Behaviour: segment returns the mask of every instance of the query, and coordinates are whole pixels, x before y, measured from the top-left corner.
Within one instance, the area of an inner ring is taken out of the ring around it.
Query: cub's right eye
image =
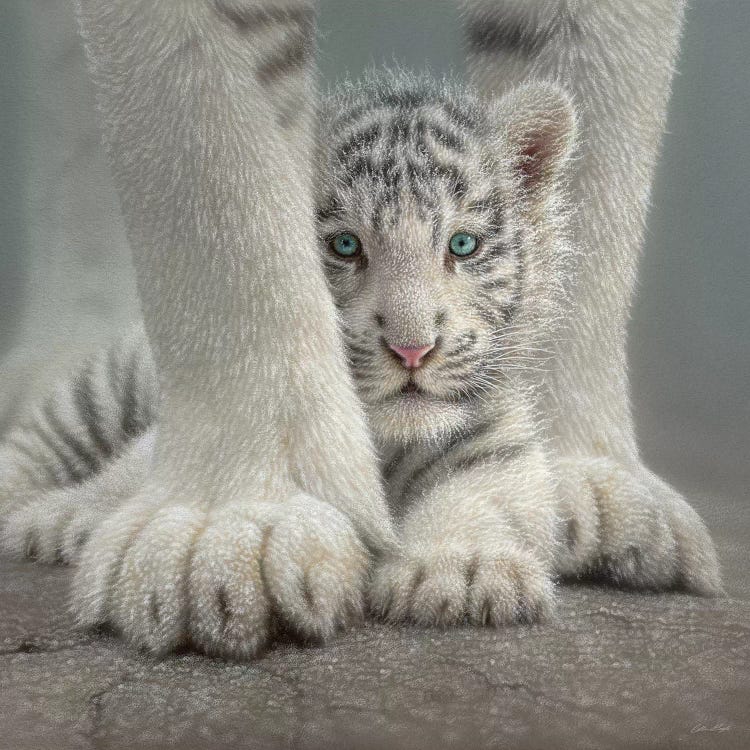
[[[338,256],[346,260],[354,259],[361,255],[361,242],[357,236],[351,233],[340,233],[332,238],[329,243],[331,250]]]
[[[477,236],[464,232],[458,232],[451,237],[449,244],[451,254],[463,258],[474,254],[479,246],[479,240]]]

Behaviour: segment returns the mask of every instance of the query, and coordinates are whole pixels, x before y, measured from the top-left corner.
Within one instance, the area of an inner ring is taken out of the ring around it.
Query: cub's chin
[[[366,403],[366,413],[370,427],[376,440],[382,444],[400,443],[405,444],[420,442],[438,443],[447,438],[452,432],[465,426],[471,417],[470,411],[462,404],[443,400],[420,392],[412,392],[400,394],[376,403]]]

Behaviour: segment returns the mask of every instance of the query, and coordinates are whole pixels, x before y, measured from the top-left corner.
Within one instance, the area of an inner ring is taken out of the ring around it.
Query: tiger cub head
[[[556,315],[569,257],[565,231],[565,178],[575,139],[576,121],[570,101],[564,92],[550,83],[527,84],[491,103],[456,85],[401,73],[372,74],[359,84],[347,84],[325,101],[322,126],[317,211],[320,247],[328,282],[336,305],[352,372],[375,435],[381,442],[435,440],[464,427],[500,403],[503,391],[517,386],[519,374],[533,368],[534,355]]]

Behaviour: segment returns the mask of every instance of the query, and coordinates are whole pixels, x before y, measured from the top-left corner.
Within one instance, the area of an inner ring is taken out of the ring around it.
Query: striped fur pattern
[[[78,0],[79,18],[98,98],[105,143],[133,254],[145,329],[159,377],[159,430],[125,442],[121,456],[86,480],[25,500],[6,528],[6,546],[23,550],[28,539],[37,557],[58,549],[64,559],[82,538],[73,584],[73,605],[81,625],[108,624],[137,646],[159,653],[186,646],[231,658],[247,658],[266,648],[280,630],[307,639],[324,639],[360,615],[370,555],[393,545],[392,526],[378,478],[375,456],[337,333],[335,311],[317,255],[312,190],[314,139],[314,6],[302,0]],[[120,486],[140,472],[136,446],[155,457],[152,467],[121,503]],[[111,494],[90,505],[88,490],[109,469],[116,473]]]
[[[370,590],[371,607],[383,617],[426,624],[531,622],[548,615],[553,601],[552,575],[558,528],[553,482],[535,411],[535,388],[549,332],[554,327],[571,253],[566,236],[565,172],[575,141],[575,118],[567,96],[556,86],[529,83],[496,102],[487,102],[452,84],[397,73],[372,75],[360,85],[346,87],[326,102],[326,136],[320,176],[319,232],[324,263],[338,312],[350,364],[383,460],[383,478],[401,533],[401,549],[377,567]],[[423,366],[407,372],[388,347],[413,342],[436,342]],[[360,237],[361,253],[355,260],[343,259],[326,248],[330,239],[343,231]],[[470,257],[456,259],[447,251],[451,234],[464,231],[480,237],[480,249]]]
[[[158,405],[158,387],[150,349],[142,330],[138,327],[112,346],[94,357],[69,381],[64,381],[27,420],[12,431],[3,442],[6,455],[16,455],[14,493],[41,491],[51,488],[65,488],[83,483],[119,458],[130,442],[155,428]]]
[[[513,377],[541,366],[539,354],[560,303],[565,270],[570,254],[564,230],[565,213],[559,171],[549,184],[528,192],[518,164],[527,137],[543,126],[555,151],[548,160],[565,162],[572,142],[574,123],[565,95],[550,86],[522,90],[502,104],[489,106],[458,84],[396,72],[369,75],[363,82],[343,87],[325,105],[325,148],[320,169],[318,223],[324,265],[338,311],[350,364],[374,433],[380,442],[443,441],[484,413],[505,389],[514,400],[520,379]],[[426,366],[407,374],[387,345],[436,341]],[[351,232],[360,238],[363,252],[354,263],[327,249],[330,238],[339,232]],[[462,230],[480,237],[480,248],[474,255],[460,260],[448,252],[450,236]],[[512,117],[517,117],[520,133],[511,134]]]
[[[348,359],[378,441],[387,455],[385,478],[390,478],[408,449],[419,442],[440,454],[446,446],[466,448],[466,436],[487,433],[498,399],[512,404],[530,400],[527,374],[543,363],[535,354],[560,298],[563,264],[570,255],[556,193],[546,195],[545,232],[529,223],[524,193],[510,155],[502,153],[500,110],[492,109],[458,84],[400,72],[370,74],[362,83],[349,84],[329,98],[323,114],[324,148],[317,209],[321,256],[338,311]],[[45,401],[33,419],[15,430],[5,444],[17,454],[20,473],[28,476],[30,488],[62,487],[83,482],[121,454],[128,442],[155,427],[158,391],[150,349],[142,328],[137,328],[88,364]],[[425,371],[408,376],[383,344],[385,339],[399,341],[431,335],[440,338],[440,347]],[[328,248],[328,237],[344,229],[356,230],[366,243],[366,257],[354,264],[335,257]],[[450,257],[446,250],[450,233],[462,227],[482,237],[482,251],[464,262]],[[402,398],[401,390],[412,377],[428,396],[423,399]],[[536,264],[546,272],[534,285],[527,271]],[[553,105],[566,106],[560,92],[549,90]],[[543,248],[533,247],[543,236],[556,242]],[[393,503],[405,493],[392,488]],[[384,401],[387,419],[378,418]]]
[[[1,480],[5,547],[45,559],[80,559],[74,595],[82,623],[111,623],[138,644],[160,653],[187,642],[207,652],[239,657],[255,654],[269,642],[277,625],[309,637],[325,637],[359,612],[368,559],[364,544],[383,554],[370,581],[370,604],[385,617],[431,624],[528,622],[543,618],[553,605],[553,572],[598,572],[619,583],[660,588],[679,583],[706,594],[718,589],[718,571],[704,527],[680,497],[665,498],[659,482],[606,457],[550,455],[537,406],[543,355],[555,341],[560,311],[583,306],[595,331],[604,313],[590,310],[597,297],[585,284],[567,302],[563,293],[572,259],[567,238],[564,177],[577,130],[571,102],[556,84],[533,82],[536,77],[563,79],[563,67],[536,65],[536,60],[577,60],[577,44],[596,57],[614,11],[554,0],[468,3],[467,25],[482,87],[497,95],[505,66],[519,87],[487,100],[450,84],[395,73],[347,86],[325,102],[316,181],[320,265],[304,248],[311,247],[313,207],[303,193],[313,178],[306,168],[312,18],[308,4],[237,0],[152,4],[85,1],[82,16],[104,105],[105,131],[133,241],[148,334],[160,375],[162,409],[154,472],[143,485],[154,449],[152,371],[143,352],[101,358],[42,409],[37,422],[0,455]],[[358,405],[343,367],[345,354],[380,453],[384,478],[400,538],[393,546]],[[407,373],[388,348],[427,341],[436,343],[423,367]],[[482,240],[479,253],[459,260],[447,254],[447,241],[455,231],[470,231]],[[364,250],[353,262],[330,253],[330,239],[343,231],[357,234]],[[606,91],[583,87],[584,111],[592,102],[608,123]],[[583,247],[583,269],[599,268],[578,216],[576,243]],[[613,218],[590,199],[588,219],[599,232]],[[246,128],[226,129],[210,90]],[[605,277],[626,299],[631,278]],[[207,283],[215,302],[186,308],[182,300],[204,300]],[[201,127],[191,128],[196,112],[184,90],[194,90]],[[577,94],[588,73],[577,69],[570,85]],[[184,247],[164,269],[164,247]],[[254,247],[278,246],[245,265]],[[201,182],[181,166],[186,160],[201,172]],[[322,286],[325,269],[336,312]],[[152,202],[154,191],[174,201]],[[286,248],[302,249],[290,263]],[[236,199],[252,193],[258,205]],[[310,558],[327,562],[310,570]]]
[[[71,379],[63,381],[25,421],[12,430],[0,446],[0,511],[3,517],[0,540],[8,551],[44,562],[73,562],[102,517],[113,512],[143,484],[151,464],[157,428],[158,385],[150,348],[141,327],[136,327],[115,344],[90,359]]]

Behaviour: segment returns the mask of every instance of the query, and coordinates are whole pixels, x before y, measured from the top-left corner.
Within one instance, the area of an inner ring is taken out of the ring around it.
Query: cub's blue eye
[[[453,255],[460,257],[465,257],[471,255],[477,250],[479,243],[478,238],[471,234],[460,232],[452,236],[449,243],[450,251]]]
[[[352,258],[358,256],[361,251],[361,243],[358,237],[350,233],[342,233],[335,236],[330,243],[331,247],[336,254],[344,258]]]

